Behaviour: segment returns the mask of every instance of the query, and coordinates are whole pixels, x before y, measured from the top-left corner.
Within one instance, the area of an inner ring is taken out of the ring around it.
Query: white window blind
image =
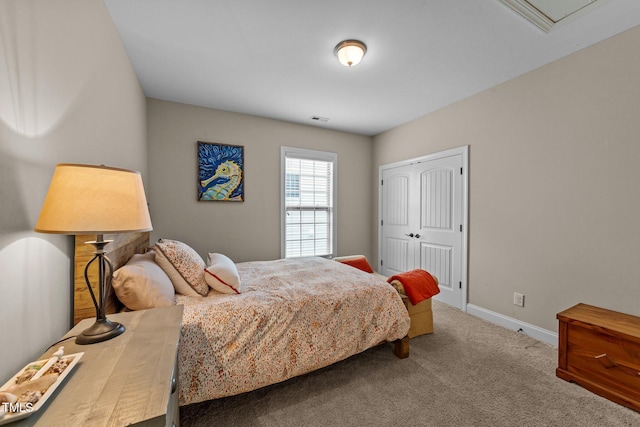
[[[282,239],[283,257],[318,256],[333,256],[335,244],[335,174],[336,154],[308,150],[294,149],[283,147],[283,219],[283,234]]]

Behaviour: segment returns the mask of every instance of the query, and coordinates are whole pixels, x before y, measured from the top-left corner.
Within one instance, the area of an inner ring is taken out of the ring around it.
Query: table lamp
[[[95,247],[94,257],[87,263],[84,272],[84,277],[96,310],[96,320],[94,324],[82,332],[76,339],[76,344],[90,344],[108,340],[121,334],[126,330],[123,325],[109,320],[106,316],[106,300],[110,291],[113,271],[113,265],[106,255],[105,246],[113,240],[104,240],[104,234],[147,231],[152,230],[152,226],[141,176],[138,172],[110,167],[78,164],[57,164],[55,171],[35,228],[36,232],[74,235],[83,234],[96,234],[96,241],[85,242]],[[88,273],[90,265],[97,260],[98,264],[98,294],[97,299],[92,288]]]

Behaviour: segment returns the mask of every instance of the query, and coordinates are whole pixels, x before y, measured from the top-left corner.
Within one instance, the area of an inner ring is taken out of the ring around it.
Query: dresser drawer
[[[591,382],[599,384],[600,386],[625,395],[632,399],[640,401],[640,345],[614,336],[577,326],[570,326],[568,330],[567,342],[568,346],[567,359],[567,371]]]

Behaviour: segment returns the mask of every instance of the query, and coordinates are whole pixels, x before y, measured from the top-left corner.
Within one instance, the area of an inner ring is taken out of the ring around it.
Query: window
[[[283,258],[306,256],[334,256],[336,244],[335,197],[337,154],[333,153],[286,147],[281,147],[281,254]]]

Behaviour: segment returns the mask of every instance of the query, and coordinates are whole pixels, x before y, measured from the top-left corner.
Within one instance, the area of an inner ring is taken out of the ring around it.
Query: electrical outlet
[[[524,295],[520,293],[514,292],[513,303],[515,305],[522,307],[524,307]]]

